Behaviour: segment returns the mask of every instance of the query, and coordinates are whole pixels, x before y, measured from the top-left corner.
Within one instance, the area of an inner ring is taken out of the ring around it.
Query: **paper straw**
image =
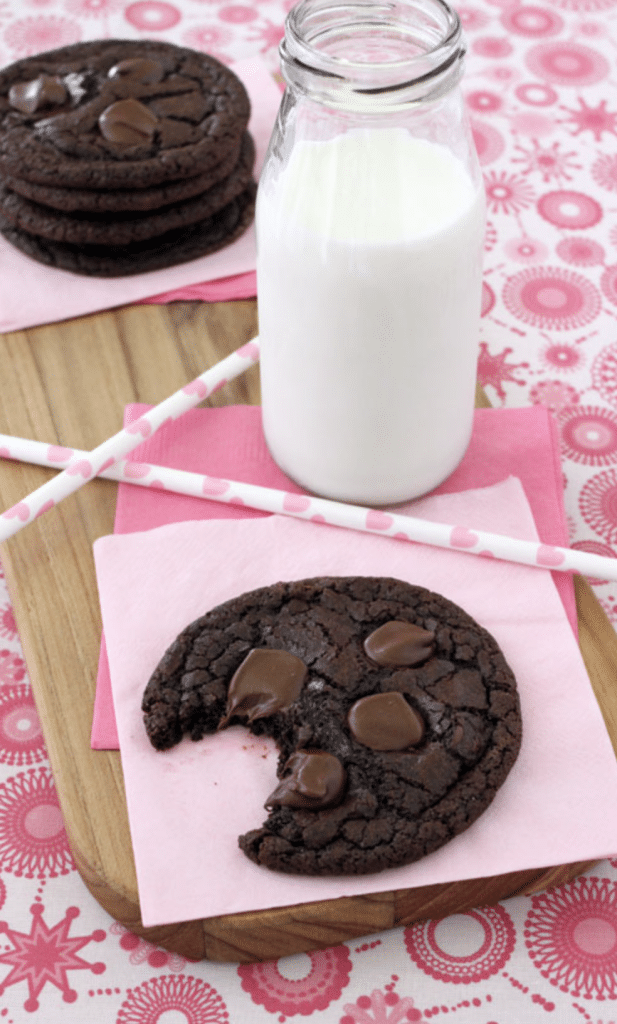
[[[129,460],[123,460],[103,470],[100,475],[109,479],[169,491],[222,503],[243,505],[259,510],[409,541],[546,569],[577,573],[597,579],[617,581],[617,560],[591,553],[522,540],[457,525],[441,524],[394,512],[351,505],[321,498]],[[72,449],[0,434],[0,456],[56,468],[83,458],[85,453]]]
[[[92,451],[74,453],[63,471],[0,515],[0,542],[5,541],[29,523],[128,454],[144,440],[154,434],[165,422],[176,419],[231,380],[241,374],[259,359],[259,338],[254,338],[141,416],[139,419],[109,438]]]

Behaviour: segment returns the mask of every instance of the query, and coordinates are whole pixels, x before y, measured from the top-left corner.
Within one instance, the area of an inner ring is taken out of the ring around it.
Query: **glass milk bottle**
[[[359,0],[302,0],[289,13],[280,53],[286,88],[259,185],[256,218],[260,363],[264,432],[272,457],[288,475],[308,491],[339,500],[374,505],[397,503],[428,492],[454,471],[469,443],[473,418],[481,293],[481,266],[485,213],[482,181],[459,87],[465,50],[458,15],[442,0],[395,0],[385,3]]]

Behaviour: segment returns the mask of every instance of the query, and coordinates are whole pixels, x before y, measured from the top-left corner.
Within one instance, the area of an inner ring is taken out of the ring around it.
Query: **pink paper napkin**
[[[495,483],[512,474],[521,480],[532,510],[540,537],[544,543],[560,546],[568,543],[563,503],[562,477],[556,429],[547,409],[537,406],[528,408],[476,411],[472,439],[464,459],[455,472],[435,493],[454,492]],[[135,451],[133,459],[297,492],[301,489],[286,477],[271,459],[263,437],[260,408],[248,405],[213,409],[196,409],[158,432]],[[120,484],[114,533],[126,533],[190,519],[258,518],[267,514],[248,509]],[[94,749],[117,749],[118,742],[105,645],[103,640],[98,675],[91,742]],[[576,613],[571,577],[555,572],[554,579],[572,625],[576,630]],[[144,406],[128,406],[125,418],[127,422],[139,417]]]
[[[197,521],[171,524],[148,531],[102,538],[95,543],[94,553],[111,673],[143,923],[151,925],[356,894],[440,883],[610,855],[617,847],[617,764],[573,634],[550,574],[536,569],[276,516],[258,519]],[[323,574],[393,575],[449,595],[495,635],[518,679],[524,723],[523,747],[512,772],[487,812],[467,831],[439,851],[413,865],[359,878],[309,878],[281,875],[253,865],[237,848],[237,835],[262,823],[263,806],[275,779],[276,757],[271,745],[252,738],[239,726],[197,743],[186,739],[165,754],[154,750],[147,740],[140,712],[141,695],[149,675],[178,631],[208,608],[237,593],[276,581]],[[415,504],[416,514],[488,530],[502,529],[517,537],[537,537],[530,509],[519,481],[512,477],[500,484],[479,490],[431,497]]]
[[[255,235],[252,227],[235,242],[216,253],[174,267],[133,276],[110,279],[90,277],[48,267],[31,259],[14,248],[0,234],[0,331],[4,332],[61,320],[147,299],[158,302],[181,298],[206,298],[211,301],[255,296]],[[246,85],[251,101],[252,111],[249,127],[256,145],[256,177],[260,171],[281,99],[280,89],[259,57],[253,57],[234,64],[233,69]]]

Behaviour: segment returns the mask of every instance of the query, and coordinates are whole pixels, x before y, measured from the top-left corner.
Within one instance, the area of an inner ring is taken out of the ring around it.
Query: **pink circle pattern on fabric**
[[[0,868],[18,877],[33,878],[55,878],[75,870],[62,820],[55,788],[51,774],[46,766],[30,769],[5,780],[0,786]]]
[[[272,1013],[279,1013],[289,1016],[297,1014],[309,1015],[315,1011],[326,1009],[332,1001],[338,999],[349,982],[352,965],[346,945],[331,948],[302,955],[303,962],[308,961],[306,972],[297,978],[287,978],[279,967],[278,961],[240,965],[238,971],[242,986],[254,1002]]]
[[[617,413],[600,407],[576,405],[564,408],[559,414],[558,421],[561,438],[561,451],[566,458],[588,465],[599,466],[617,462]]]
[[[606,878],[589,877],[580,879],[559,889],[532,897],[532,908],[526,918],[524,931],[525,943],[529,956],[541,975],[554,986],[578,998],[616,999],[617,995],[617,885]]]
[[[46,757],[44,738],[31,690],[28,684],[19,684],[14,686],[7,686],[0,689],[0,763],[18,766],[35,764],[44,761]]]
[[[515,949],[516,935],[513,921],[505,908],[499,905],[456,915],[451,931],[456,933],[456,943],[449,934],[452,949],[445,948],[440,942],[439,921],[430,921],[404,930],[405,944],[412,961],[428,975],[438,980],[462,984],[483,981],[501,971]],[[461,941],[465,946],[465,953],[459,952]]]
[[[595,226],[602,219],[603,213],[601,205],[591,196],[572,190],[559,190],[542,195],[538,201],[538,211],[543,218],[557,227],[568,229],[585,229]]]
[[[190,975],[163,975],[144,982],[129,991],[118,1012],[115,1024],[155,1024],[166,1016],[179,1017],[188,1024],[231,1024],[228,1010],[225,1002],[216,989],[207,982]]]
[[[586,277],[560,267],[529,267],[507,279],[502,294],[503,301],[510,313],[522,322],[544,329],[568,330],[586,325],[597,317],[601,309],[601,300],[598,291]]]
[[[526,61],[527,68],[534,74],[551,84],[582,87],[598,83],[608,76],[610,64],[601,53],[594,49],[572,41],[555,42],[538,44],[527,52]]]

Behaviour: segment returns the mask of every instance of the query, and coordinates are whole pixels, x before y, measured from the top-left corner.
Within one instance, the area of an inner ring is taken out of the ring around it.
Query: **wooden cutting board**
[[[13,603],[72,852],[85,885],[109,914],[138,935],[189,958],[249,962],[330,946],[352,938],[430,918],[438,918],[569,880],[591,865],[578,863],[546,867],[494,877],[186,922],[146,929],[142,926],[119,753],[90,750],[90,734],[101,628],[92,554],[93,540],[112,531],[117,484],[96,479],[2,545],[0,553]],[[166,306],[136,306],[0,336],[0,432],[90,450],[121,428],[124,404],[137,401],[157,403],[256,334],[256,303],[250,301],[224,304],[179,303]],[[579,576],[576,585],[582,652],[615,749],[617,745],[617,637],[588,585]],[[49,478],[50,470],[0,460],[0,507],[7,508]],[[259,403],[258,372],[255,367],[212,397],[212,404]],[[489,404],[480,393],[479,404]]]

